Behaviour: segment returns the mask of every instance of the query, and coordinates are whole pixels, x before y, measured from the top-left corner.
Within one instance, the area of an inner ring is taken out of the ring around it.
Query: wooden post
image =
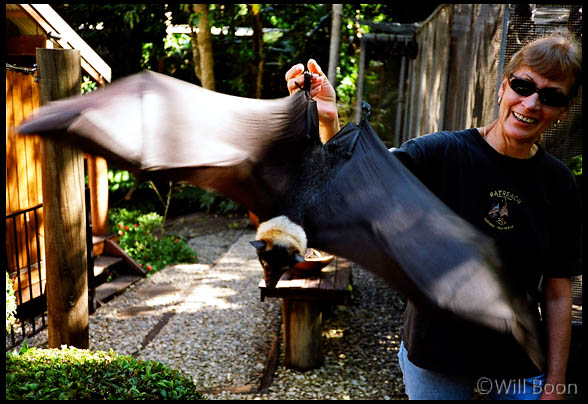
[[[91,197],[91,211],[93,235],[100,236],[105,236],[108,232],[108,167],[107,162],[103,157],[92,155],[86,155],[88,175],[88,180]]]
[[[63,345],[73,346],[84,349],[89,347],[88,295],[87,270],[85,208],[83,155],[80,151],[64,143],[58,143],[49,137],[44,137],[42,141],[41,154],[45,230],[48,326],[48,340],[49,348],[57,348]],[[37,59],[41,106],[49,101],[81,94],[81,60],[79,50],[47,49],[37,49],[36,53]]]
[[[322,320],[321,305],[317,302],[305,300],[287,299],[283,299],[283,318],[285,354],[285,363],[287,367],[303,371],[320,367],[323,363],[323,359],[321,351],[321,332]]]

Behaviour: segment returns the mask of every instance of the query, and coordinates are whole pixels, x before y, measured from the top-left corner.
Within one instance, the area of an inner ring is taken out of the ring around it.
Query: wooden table
[[[309,276],[298,276],[288,270],[273,289],[267,288],[263,279],[259,283],[262,302],[267,297],[273,297],[282,298],[282,316],[286,366],[299,370],[307,370],[320,367],[323,362],[321,347],[322,310],[327,305],[348,305],[351,298],[351,263],[343,258],[336,257],[333,261],[319,272]]]

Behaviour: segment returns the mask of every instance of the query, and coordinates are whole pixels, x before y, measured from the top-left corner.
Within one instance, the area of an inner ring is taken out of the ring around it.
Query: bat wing
[[[308,234],[308,245],[349,259],[376,273],[416,304],[440,309],[504,334],[513,336],[527,351],[532,360],[541,368],[544,360],[538,337],[538,329],[524,296],[512,287],[506,274],[502,273],[493,242],[455,214],[422,184],[397,158],[388,151],[365,119],[358,125],[350,124],[326,144],[324,150],[325,160],[336,161],[317,198],[306,207],[304,227]]]
[[[318,121],[315,103],[301,91],[293,96],[275,100],[255,100],[219,94],[154,72],[143,72],[116,82],[94,93],[54,103],[39,109],[37,116],[24,123],[18,130],[22,133],[38,133],[78,145],[88,152],[112,158],[142,172],[217,190],[252,210],[262,221],[284,214],[303,226],[311,246],[345,257],[376,273],[417,304],[431,305],[515,337],[537,363],[541,361],[536,329],[521,299],[500,272],[493,244],[447,208],[414,177],[382,144],[365,120],[358,126],[349,124],[324,146],[318,140]]]
[[[311,129],[304,120],[306,108],[315,104],[305,101],[303,91],[295,96],[272,100],[258,100],[231,96],[207,90],[192,84],[150,71],[145,71],[117,81],[101,90],[85,95],[51,103],[40,108],[35,115],[20,126],[18,132],[45,135],[78,146],[86,152],[104,156],[144,175],[180,181],[215,190],[228,196],[254,212],[263,220],[273,217],[279,209],[279,195],[289,188],[290,173],[305,149],[317,141],[307,136]]]

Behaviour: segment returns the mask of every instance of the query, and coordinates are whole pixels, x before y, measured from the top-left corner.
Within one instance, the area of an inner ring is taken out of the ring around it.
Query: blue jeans
[[[428,370],[418,367],[408,360],[406,348],[401,344],[398,356],[405,386],[405,391],[410,400],[471,400],[474,389],[486,399],[495,400],[534,400],[540,397],[545,379],[545,375],[517,380],[498,380],[482,377],[476,379],[472,377],[452,375]]]

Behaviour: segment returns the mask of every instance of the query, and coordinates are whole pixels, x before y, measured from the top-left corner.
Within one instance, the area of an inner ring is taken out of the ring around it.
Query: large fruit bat
[[[282,215],[303,229],[309,246],[346,258],[375,273],[417,305],[426,305],[513,337],[521,344],[538,367],[543,368],[544,358],[539,342],[538,329],[528,308],[526,296],[512,286],[502,269],[492,241],[450,210],[389,152],[371,128],[365,113],[359,125],[349,123],[324,145],[319,139],[316,103],[307,90],[276,100],[258,100],[225,95],[156,73],[145,71],[123,79],[90,94],[52,103],[41,108],[18,129],[22,133],[38,134],[79,146],[84,151],[108,157],[143,175],[183,182],[218,191],[249,209],[263,222]]]

